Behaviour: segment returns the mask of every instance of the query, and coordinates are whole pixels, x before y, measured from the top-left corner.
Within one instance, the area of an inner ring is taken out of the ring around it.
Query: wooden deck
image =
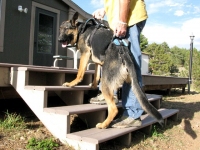
[[[145,91],[150,90],[168,90],[170,93],[170,89],[175,88],[180,88],[182,89],[182,93],[186,92],[185,91],[186,85],[188,84],[189,78],[175,77],[158,76],[152,75],[143,75],[142,78],[143,76],[144,89]]]
[[[144,91],[155,90],[167,90],[169,93],[172,88],[181,88],[183,94],[185,91],[185,89],[188,83],[189,78],[171,77],[162,76],[148,75],[142,75],[144,87],[143,86]],[[52,69],[56,69],[61,71],[68,70],[68,73],[73,73],[77,72],[77,70],[72,68],[53,67],[37,66],[27,65],[17,64],[0,63],[0,88],[5,87],[11,87],[9,90],[9,91],[13,92],[11,84],[10,86],[10,68],[13,67],[22,67],[21,70],[26,69],[26,67],[31,67],[32,71],[34,71],[38,70],[38,72],[43,72],[41,71],[45,69],[47,72],[47,70],[52,71]],[[87,72],[92,74],[95,71],[88,70]],[[7,92],[4,94],[7,94],[8,93],[8,89]],[[1,95],[0,98],[1,100]],[[71,68],[71,72],[70,70]],[[29,71],[31,71],[30,69]]]

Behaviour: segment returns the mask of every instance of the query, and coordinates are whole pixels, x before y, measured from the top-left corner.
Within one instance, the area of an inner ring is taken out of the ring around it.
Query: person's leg
[[[89,101],[91,104],[95,104],[102,105],[106,104],[105,98],[103,96],[101,92],[101,82],[99,82],[99,92],[100,92],[97,96],[90,99]],[[117,105],[118,101],[119,103],[117,95],[117,91],[114,91],[114,100]],[[101,76],[102,74],[102,68],[101,70]]]
[[[142,114],[143,112],[143,110],[140,105],[131,88],[131,85],[125,82],[123,85],[122,90],[122,104],[124,111],[121,119],[116,120],[116,122],[113,122],[112,127],[123,128],[123,127],[136,126],[140,126],[141,124],[141,122],[137,120]],[[141,66],[141,58],[140,39],[140,34],[144,26],[146,21],[144,21],[128,28],[128,31],[126,37],[130,41],[131,45],[131,51],[134,57],[135,57],[136,65],[135,64],[138,81],[141,87],[142,87],[142,83]]]

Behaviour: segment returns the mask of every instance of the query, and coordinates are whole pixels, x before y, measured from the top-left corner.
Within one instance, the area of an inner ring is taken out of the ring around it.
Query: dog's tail
[[[131,56],[130,52],[129,54],[126,52],[127,55],[124,55],[128,57],[124,59],[126,62],[126,67],[128,70],[130,77],[131,81],[132,89],[141,106],[144,111],[153,117],[156,118],[160,125],[163,126],[164,122],[162,115],[158,112],[158,111],[148,100],[145,94],[141,88],[138,82],[137,76],[135,68],[135,59]]]
[[[145,94],[140,87],[137,81],[131,81],[132,83],[131,83],[132,85],[132,89],[134,92],[134,93],[136,96],[143,110],[153,117],[156,118],[160,125],[163,126],[164,122],[162,115],[158,112],[158,111],[148,100],[148,99]],[[135,83],[132,82],[137,82]]]

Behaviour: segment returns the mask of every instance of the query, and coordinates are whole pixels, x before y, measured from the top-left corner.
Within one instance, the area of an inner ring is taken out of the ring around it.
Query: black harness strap
[[[98,20],[94,18],[91,18],[89,19],[79,28],[78,33],[77,42],[78,40],[79,35],[84,33],[86,29],[88,24],[92,25],[90,26],[95,26],[95,28],[92,32],[90,36],[87,44],[90,46],[91,46],[91,44],[93,37],[96,32],[100,27],[107,28],[105,25]]]
[[[91,18],[87,20],[84,24],[81,29],[81,34],[84,33],[85,29],[86,31],[86,27],[89,23],[89,22],[93,23],[90,25],[97,25],[98,23],[96,19],[92,18]]]
[[[101,25],[103,24],[98,24],[94,26],[96,27],[95,28],[91,34],[91,36],[90,36],[88,41],[88,45],[91,46],[91,44],[93,37],[96,32],[100,27],[105,27]]]

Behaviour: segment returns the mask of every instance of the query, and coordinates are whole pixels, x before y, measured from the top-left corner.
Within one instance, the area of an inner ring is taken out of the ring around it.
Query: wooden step
[[[141,116],[142,124],[142,126],[138,127],[132,127],[121,129],[114,128],[102,129],[93,128],[86,130],[81,131],[72,133],[66,135],[67,138],[74,141],[79,141],[79,143],[80,145],[80,142],[87,143],[89,143],[89,145],[95,145],[92,147],[98,147],[97,145],[103,142],[123,136],[137,130],[148,127],[151,128],[152,124],[156,123],[156,120],[148,115],[147,114]],[[179,110],[175,109],[160,109],[159,111],[162,115],[164,119],[166,119],[172,117],[174,118],[172,119],[177,119],[177,117]],[[132,136],[126,136],[130,138]],[[128,140],[127,138],[126,140]],[[130,139],[129,140],[130,142]]]
[[[76,69],[68,68],[52,67],[34,67],[28,66],[30,67],[12,67],[12,70],[15,71],[27,71],[42,72],[46,72],[59,73],[63,73],[74,74],[78,72],[78,70]],[[86,70],[85,73],[88,74],[94,74],[94,70]]]
[[[104,121],[107,115],[107,105],[103,105],[89,104],[84,104],[80,105],[73,105],[69,106],[53,107],[43,108],[43,111],[51,115],[60,115],[65,116],[68,118],[70,118],[70,114],[71,115],[75,114],[79,116],[78,117],[87,122],[87,126],[90,128],[91,128],[95,127],[98,122],[100,122]],[[70,122],[68,122],[67,134],[68,133],[72,132],[71,131],[69,127],[70,127]],[[120,101],[117,105],[117,106],[119,109],[122,108],[122,105]]]
[[[154,101],[162,99],[163,96],[162,95],[152,94],[146,94],[147,97],[149,101]]]
[[[81,105],[65,106],[58,107],[54,107],[44,108],[44,112],[59,114],[69,115],[74,114],[78,114],[92,112],[96,111],[107,110],[107,105],[103,105],[89,104],[85,104]],[[156,101],[158,101],[162,98],[161,97],[160,95],[148,94],[147,93],[147,97],[150,102],[158,100]],[[119,108],[120,107],[122,107],[122,103],[120,100],[119,102],[116,106]]]
[[[83,90],[81,91],[88,90],[97,90],[95,89],[88,85],[89,86],[83,86],[85,85],[81,86],[83,85],[71,87],[57,86],[34,86],[28,85],[24,87],[26,88],[25,89],[29,90],[33,90],[46,91],[79,91]]]
[[[14,68],[24,67],[31,68],[29,67],[33,68],[37,68],[48,69],[53,69],[51,68],[56,69],[61,69],[66,70],[67,68],[67,70],[71,69],[75,69],[73,68],[60,67],[46,66],[41,66],[31,65],[17,64],[4,63],[0,63],[0,67],[4,67],[11,68],[16,67]]]
[[[25,76],[25,85],[40,86],[60,86],[65,82],[70,82],[76,78],[78,70],[76,69],[62,69],[53,67],[51,68],[46,68],[28,67],[12,67],[11,69],[12,75],[13,73],[12,77],[16,77],[16,79],[19,75],[20,74],[24,74]],[[85,72],[83,79],[78,85],[88,85],[93,82],[92,81],[94,72],[95,71],[89,70]],[[22,80],[22,79],[23,78],[19,79]]]
[[[107,105],[103,105],[89,104],[84,104],[80,105],[66,106],[57,107],[54,107],[44,108],[44,112],[53,113],[57,114],[66,115],[79,114],[92,112],[96,111],[107,110]],[[118,107],[122,107],[122,103],[120,102],[117,104],[115,105]]]
[[[146,94],[146,95],[148,99],[154,107],[158,109],[161,108],[162,96],[163,95],[150,94]]]

